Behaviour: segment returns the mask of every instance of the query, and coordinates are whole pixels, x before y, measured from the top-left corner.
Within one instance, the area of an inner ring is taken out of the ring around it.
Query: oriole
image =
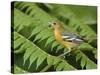
[[[68,53],[70,53],[72,48],[75,47],[83,42],[82,38],[78,36],[75,34],[69,32],[64,29],[65,28],[61,26],[59,22],[55,21],[51,22],[49,22],[49,27],[52,27],[54,32],[55,39],[62,45],[68,49],[68,52],[64,52],[66,53],[59,55],[62,56],[63,56],[67,54]]]

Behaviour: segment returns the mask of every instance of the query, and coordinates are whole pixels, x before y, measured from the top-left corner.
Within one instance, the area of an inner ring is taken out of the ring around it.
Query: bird
[[[61,24],[60,22],[56,21],[52,21],[47,23],[49,23],[49,28],[50,26],[53,30],[54,35],[57,42],[58,42],[66,48],[68,49],[68,51],[58,56],[64,56],[72,51],[72,48],[76,47],[82,43],[83,43],[83,39],[78,35],[70,32],[64,29],[64,28]]]

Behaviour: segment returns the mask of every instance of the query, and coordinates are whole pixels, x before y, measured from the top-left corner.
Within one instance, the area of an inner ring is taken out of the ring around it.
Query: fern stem
[[[52,65],[53,64],[49,65],[48,65],[41,70],[40,72],[46,72]],[[61,56],[57,56],[57,57],[61,57],[62,55]]]
[[[40,72],[45,72],[53,65],[47,65],[47,66],[43,68]]]

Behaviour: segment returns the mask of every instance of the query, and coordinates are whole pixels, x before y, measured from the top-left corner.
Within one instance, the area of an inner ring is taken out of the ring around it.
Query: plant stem
[[[45,72],[53,65],[47,65],[47,66],[43,68],[40,72]]]
[[[48,65],[41,70],[40,72],[45,72],[53,65],[51,64],[49,65]],[[56,56],[58,57],[62,57],[64,55],[58,55],[60,56]],[[65,56],[65,53],[64,54]],[[67,53],[66,52],[66,54],[67,54]]]

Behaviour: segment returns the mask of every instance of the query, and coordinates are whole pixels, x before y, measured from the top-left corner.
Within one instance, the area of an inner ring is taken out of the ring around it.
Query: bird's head
[[[60,26],[58,22],[54,21],[50,22],[47,23],[49,23],[49,27],[54,28],[52,29],[60,28]]]

